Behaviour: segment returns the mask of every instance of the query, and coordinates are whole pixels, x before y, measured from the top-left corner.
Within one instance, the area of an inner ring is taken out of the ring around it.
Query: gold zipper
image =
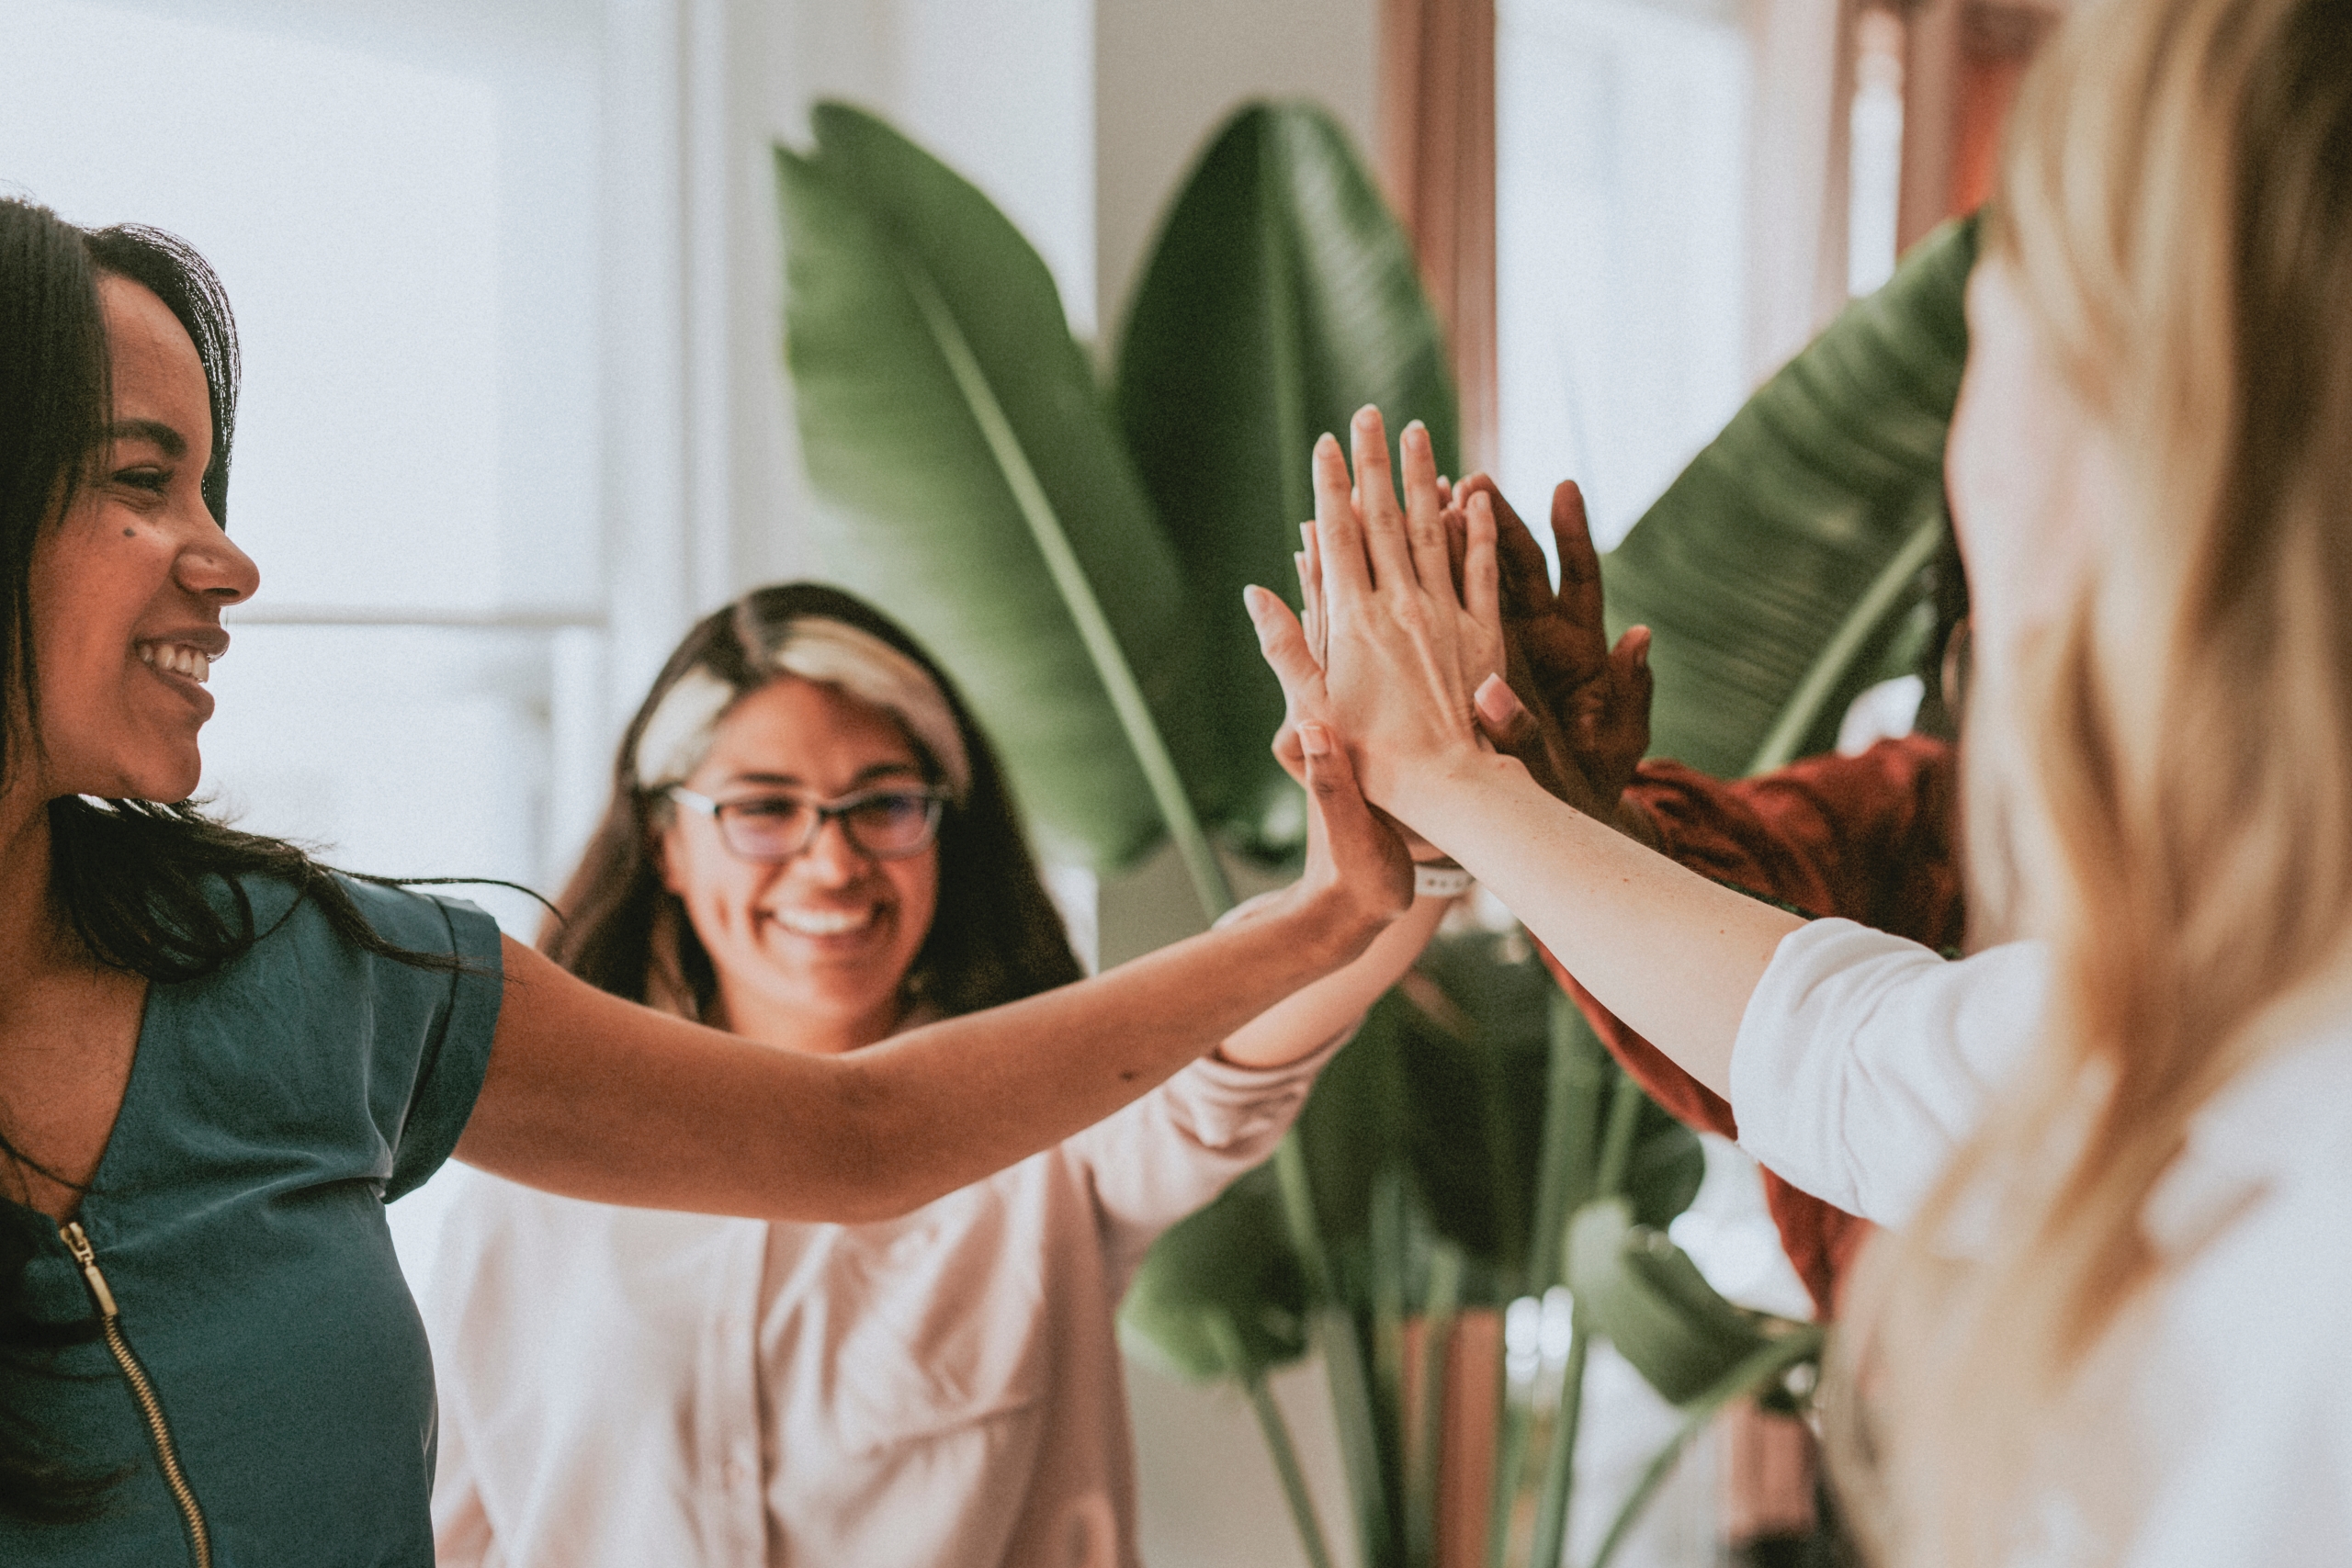
[[[118,1304],[96,1261],[93,1247],[78,1222],[68,1221],[59,1227],[60,1236],[80,1267],[101,1317],[103,1335],[140,1407],[157,1454],[163,1475],[182,1516],[196,1568],[210,1568],[212,1558],[208,1528],[198,1502],[181,1466],[176,1449],[151,1381],[130,1348],[121,1328]]]

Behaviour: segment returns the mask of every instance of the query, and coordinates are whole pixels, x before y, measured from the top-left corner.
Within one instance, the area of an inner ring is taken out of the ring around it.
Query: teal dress
[[[77,1224],[115,1310],[115,1335],[72,1346],[8,1378],[0,1397],[62,1454],[121,1476],[96,1520],[58,1527],[0,1520],[0,1564],[131,1568],[198,1562],[187,1504],[199,1512],[213,1568],[429,1568],[435,1409],[429,1348],[389,1235],[383,1204],[423,1183],[450,1155],[481,1089],[500,1007],[498,929],[470,904],[347,883],[368,920],[392,943],[467,960],[459,974],[420,968],[355,949],[306,901],[233,964],[201,980],[151,987],[124,1101]],[[31,1316],[46,1323],[90,1322],[100,1291],[47,1217],[10,1204],[7,1223],[40,1226],[45,1241],[28,1275]],[[258,880],[247,885],[265,930],[288,908],[291,889]],[[121,1362],[126,1352],[145,1375],[152,1410]],[[175,1477],[153,1429],[160,1419],[178,1464]]]

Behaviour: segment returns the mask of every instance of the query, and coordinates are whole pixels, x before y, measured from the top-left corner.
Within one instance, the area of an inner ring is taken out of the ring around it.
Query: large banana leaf
[[[1961,300],[1976,246],[1975,222],[1957,221],[1917,244],[1882,291],[1853,305],[1754,396],[1637,524],[1603,568],[1611,632],[1638,622],[1654,628],[1653,751],[1731,777],[1829,748],[1850,699],[1917,652],[1928,568],[1948,535],[1941,473],[1945,439],[1968,343]]]
[[[1182,569],[1125,456],[1042,259],[979,191],[879,120],[839,104],[816,107],[812,152],[775,151],[786,257],[786,348],[808,474],[824,502],[817,533],[826,572],[900,618],[955,675],[998,745],[1050,854],[1113,869],[1131,862],[1190,809],[1169,796],[1179,776],[1208,791],[1228,773],[1207,723]]]
[[[1331,117],[1310,104],[1259,104],[1242,108],[1216,134],[1174,200],[1128,315],[1117,362],[1116,412],[1133,457],[1184,565],[1225,735],[1219,754],[1248,761],[1225,784],[1214,808],[1242,843],[1266,851],[1295,847],[1303,825],[1298,794],[1265,751],[1283,710],[1278,686],[1257,653],[1239,591],[1253,581],[1298,599],[1290,558],[1312,506],[1306,457],[1317,434],[1344,431],[1355,408],[1375,401],[1396,428],[1412,417],[1427,423],[1443,471],[1456,472],[1456,402],[1441,333],[1419,284],[1409,244]]]

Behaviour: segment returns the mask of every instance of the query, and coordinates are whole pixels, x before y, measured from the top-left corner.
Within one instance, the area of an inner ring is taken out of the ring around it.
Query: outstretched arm
[[[1601,1001],[1712,1089],[1728,1095],[1730,1050],[1746,1004],[1779,942],[1799,921],[1686,871],[1544,792],[1521,762],[1487,748],[1477,732],[1476,687],[1464,677],[1455,649],[1476,627],[1454,589],[1442,529],[1431,531],[1416,513],[1440,514],[1434,468],[1425,439],[1403,444],[1406,507],[1388,498],[1386,443],[1376,410],[1363,410],[1353,425],[1356,472],[1379,478],[1355,484],[1334,440],[1317,443],[1315,471],[1327,662],[1318,668],[1294,617],[1272,594],[1252,595],[1251,608],[1270,659],[1299,712],[1325,715],[1356,761],[1367,795],[1459,861],[1500,897]]]
[[[860,1221],[898,1215],[1057,1142],[1140,1095],[1288,995],[1354,960],[1408,902],[1411,874],[1397,840],[1363,805],[1343,752],[1308,754],[1309,792],[1327,826],[1329,852],[1258,919],[1198,936],[1093,978],[1003,1007],[929,1024],[844,1057],[770,1049],[635,1006],[594,988],[519,943],[505,943],[507,986],[485,1081],[458,1153],[469,1163],[547,1190],[607,1202],[774,1219]]]

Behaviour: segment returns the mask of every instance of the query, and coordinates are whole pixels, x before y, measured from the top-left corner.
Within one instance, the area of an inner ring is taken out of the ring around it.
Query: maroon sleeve
[[[1817,916],[1840,916],[1941,949],[1960,944],[1964,919],[1954,840],[1955,770],[1952,750],[1943,742],[1917,735],[1881,742],[1857,757],[1814,757],[1757,779],[1720,781],[1672,761],[1645,761],[1628,794],[1656,823],[1664,853],[1703,874]],[[1661,1106],[1694,1127],[1734,1137],[1737,1127],[1730,1106],[1608,1012],[1545,951],[1544,961],[1622,1066]],[[1825,1316],[1831,1309],[1838,1280],[1867,1230],[1866,1224],[1764,1173],[1767,1198],[1788,1256]]]

